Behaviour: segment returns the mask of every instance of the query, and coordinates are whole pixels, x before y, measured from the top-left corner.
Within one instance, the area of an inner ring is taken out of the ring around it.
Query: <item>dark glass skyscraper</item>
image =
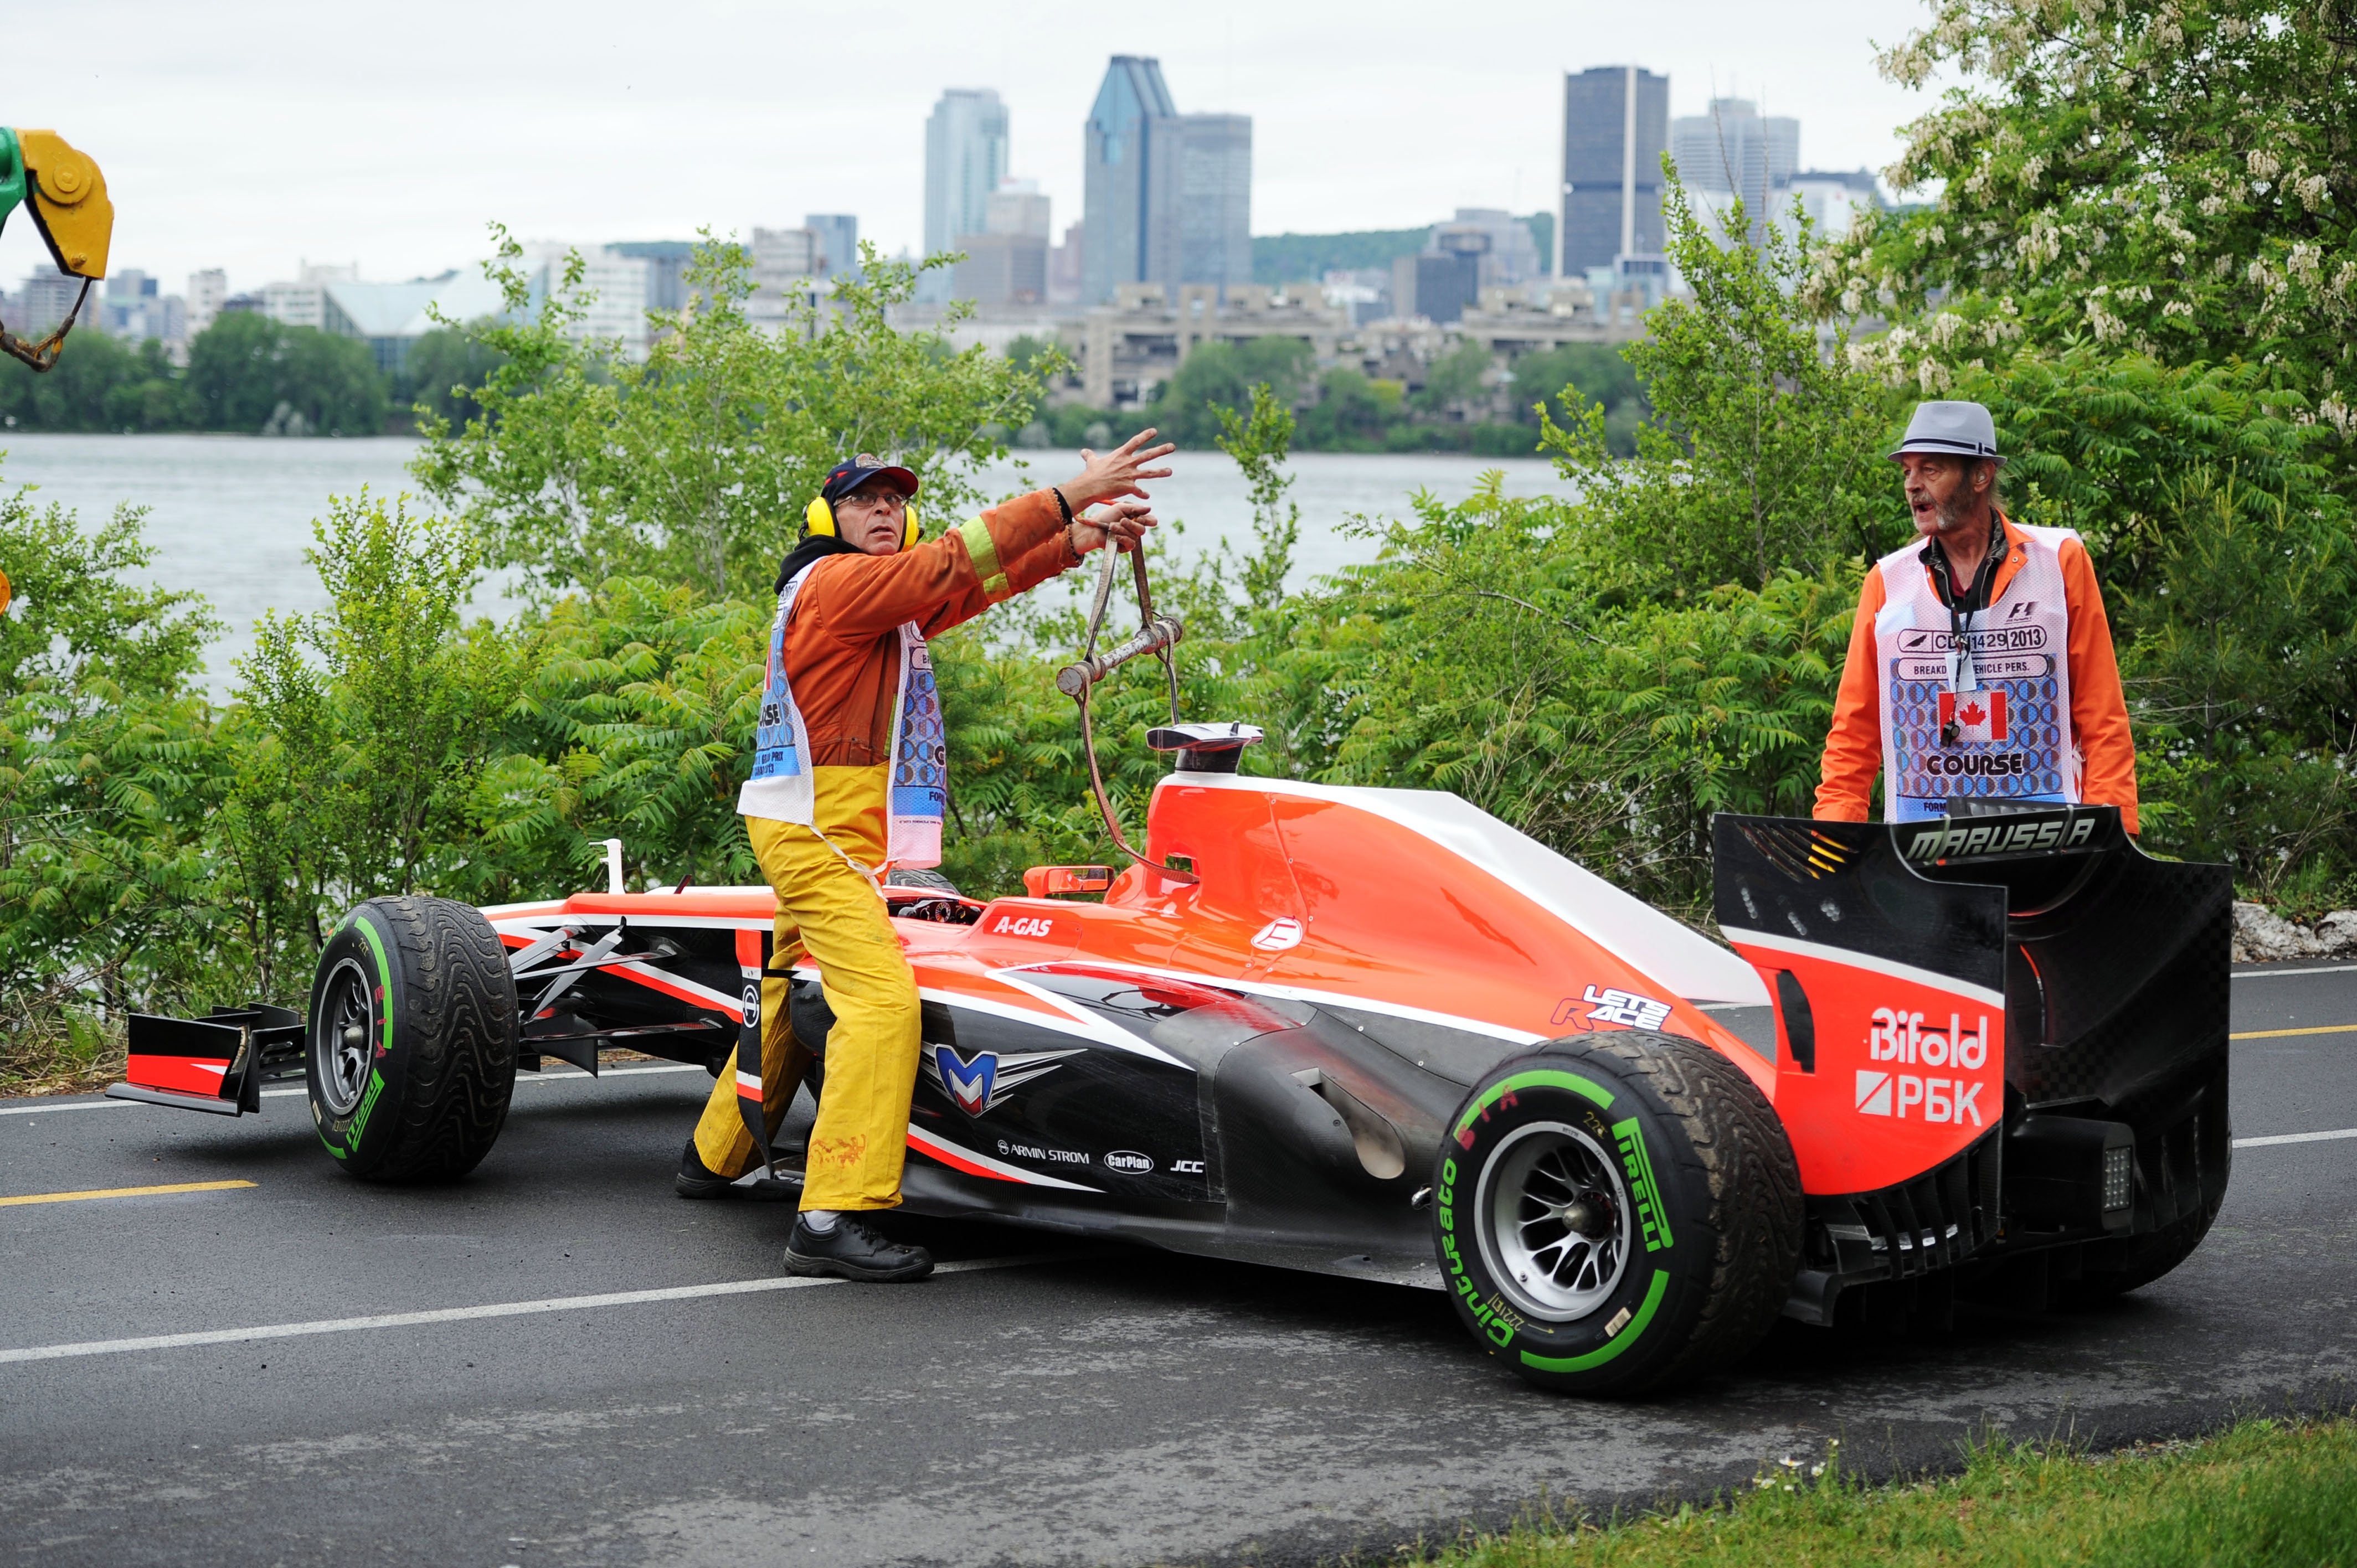
[[[1111,300],[1117,285],[1133,282],[1227,285],[1250,283],[1251,121],[1247,115],[1178,113],[1155,59],[1117,55],[1113,59],[1086,125],[1082,302],[1092,305]]]
[[[1145,278],[1150,184],[1146,146],[1149,120],[1176,117],[1177,111],[1155,58],[1114,56],[1111,62],[1085,126],[1083,302],[1093,305],[1110,299],[1115,285]]]
[[[1610,266],[1620,254],[1659,255],[1664,243],[1662,160],[1668,148],[1668,78],[1632,66],[1598,68],[1566,75],[1561,220],[1558,226],[1557,272],[1575,278],[1592,267]]]

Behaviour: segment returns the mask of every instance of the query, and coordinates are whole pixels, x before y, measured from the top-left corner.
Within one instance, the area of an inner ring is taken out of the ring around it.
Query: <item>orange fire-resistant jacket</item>
[[[2109,628],[2091,560],[2080,542],[2066,539],[2058,553],[2065,585],[2068,662],[2073,739],[2082,757],[2081,790],[2085,802],[2119,806],[2126,832],[2138,832],[2135,751]],[[1880,673],[1878,669],[1875,621],[1886,600],[1883,575],[1875,569],[1865,579],[1823,758],[1813,815],[1824,820],[1866,821],[1882,758]],[[1989,602],[1996,602],[2025,563],[2024,537],[2011,520],[2002,518],[2008,548],[1991,585]]]
[[[1045,489],[1007,501],[931,541],[885,557],[845,553],[824,557],[810,568],[788,624],[783,655],[793,694],[808,731],[814,767],[868,767],[889,761],[891,718],[898,688],[899,626],[913,620],[929,639],[1077,564],[1055,496]]]

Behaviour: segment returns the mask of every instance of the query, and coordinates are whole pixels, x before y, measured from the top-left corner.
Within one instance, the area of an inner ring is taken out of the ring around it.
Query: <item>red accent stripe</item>
[[[736,1085],[738,1098],[758,1101],[761,1099],[762,1091],[747,1084],[740,1079]]]
[[[962,1157],[949,1147],[933,1144],[912,1130],[908,1136],[909,1145],[916,1151],[964,1174],[985,1178],[1019,1183],[1019,1178],[989,1169]]]
[[[128,1058],[125,1076],[128,1081],[140,1087],[195,1094],[210,1098],[220,1098],[230,1059],[140,1054],[133,1054]]]

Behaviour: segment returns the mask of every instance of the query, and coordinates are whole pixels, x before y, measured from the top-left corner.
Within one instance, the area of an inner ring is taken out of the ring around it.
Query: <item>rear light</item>
[[[2130,1208],[2133,1197],[2133,1148],[2129,1146],[2115,1146],[2104,1149],[2101,1176],[2101,1208],[2106,1215]]]

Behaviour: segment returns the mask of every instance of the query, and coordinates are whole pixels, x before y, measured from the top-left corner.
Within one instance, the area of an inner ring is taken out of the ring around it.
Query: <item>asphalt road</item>
[[[2168,1280],[2104,1309],[2040,1318],[1968,1316],[1954,1333],[1879,1342],[1785,1324],[1735,1372],[1665,1402],[1603,1406],[1532,1391],[1475,1348],[1437,1294],[1136,1252],[1054,1260],[1053,1243],[992,1228],[898,1223],[965,1267],[916,1287],[763,1288],[487,1314],[454,1310],[777,1279],[787,1213],[775,1206],[677,1202],[667,1178],[707,1080],[668,1070],[525,1081],[500,1146],[471,1180],[442,1191],[362,1189],[320,1155],[300,1098],[281,1096],[242,1122],[92,1101],[0,1102],[0,1197],[205,1182],[252,1182],[204,1192],[0,1206],[0,1560],[63,1563],[393,1562],[445,1564],[1315,1562],[1505,1522],[1544,1498],[1602,1506],[1706,1493],[1840,1437],[1850,1461],[1874,1470],[1951,1464],[1973,1433],[2072,1434],[2102,1444],[2201,1431],[2245,1412],[2357,1400],[2357,1137],[2269,1141],[2357,1128],[2357,969],[2283,965],[2236,983],[2233,1053],[2236,1175],[2208,1243]],[[10,1351],[389,1316],[296,1337],[234,1337],[30,1359]]]

